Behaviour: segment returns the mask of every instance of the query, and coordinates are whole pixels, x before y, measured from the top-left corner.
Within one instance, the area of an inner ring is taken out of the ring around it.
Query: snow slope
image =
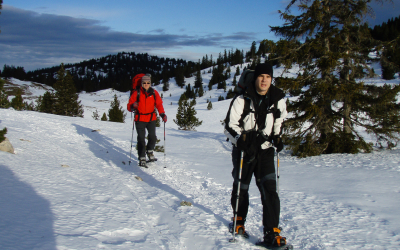
[[[230,101],[216,102],[219,95],[224,95],[223,90],[208,91],[203,98],[197,98],[198,118],[204,122],[196,131],[180,131],[172,121],[175,116],[179,97],[184,90],[176,87],[172,82],[171,90],[163,94],[168,121],[166,125],[166,155],[155,152],[159,160],[147,169],[137,167],[137,152],[132,153],[132,163],[128,165],[131,145],[132,123],[128,114],[126,123],[117,123],[96,121],[90,116],[96,108],[100,114],[107,111],[114,94],[119,95],[122,105],[126,105],[128,94],[106,89],[95,93],[81,93],[80,98],[85,108],[84,118],[73,118],[34,112],[0,109],[0,128],[7,127],[7,135],[15,149],[15,154],[0,152],[0,249],[243,249],[258,249],[252,244],[262,237],[261,210],[260,196],[254,182],[250,185],[250,206],[246,229],[251,235],[250,239],[231,244],[227,227],[231,216],[230,197],[232,182],[231,172],[230,143],[226,141],[220,121],[224,118]],[[328,155],[299,159],[286,152],[280,154],[280,171],[281,219],[282,233],[298,249],[400,249],[400,153],[398,148],[390,151],[375,151],[370,154],[349,155],[345,154]],[[211,98],[214,110],[206,110],[206,100]],[[157,134],[163,146],[163,127],[159,127]],[[180,206],[181,201],[190,201],[194,206]],[[211,75],[207,74],[202,77],[206,85]],[[189,78],[186,83],[194,82],[194,78]]]

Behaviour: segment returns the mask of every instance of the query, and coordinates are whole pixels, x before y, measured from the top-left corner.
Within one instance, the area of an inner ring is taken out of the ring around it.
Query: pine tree
[[[201,74],[201,71],[200,70],[196,72],[196,74],[194,86],[196,88],[198,88],[202,86],[203,82]]]
[[[5,139],[5,135],[7,132],[7,128],[2,128],[4,129],[0,130],[0,143],[4,141]]]
[[[232,82],[232,85],[234,86],[238,85],[237,84],[236,76],[235,76]]]
[[[192,99],[190,98],[195,98],[195,92],[193,91],[193,87],[192,89],[189,83],[186,88],[186,89],[185,93],[184,93],[187,98]]]
[[[203,123],[196,117],[197,112],[194,107],[195,103],[194,101],[189,102],[186,98],[182,98],[179,102],[178,111],[177,109],[176,119],[173,120],[178,126],[180,130],[194,130],[194,128],[199,126]]]
[[[4,86],[4,80],[0,78],[0,108],[8,108],[10,105],[10,103],[8,99],[8,96],[5,92],[3,88]]]
[[[235,78],[236,76],[240,76],[240,69],[238,65],[236,68],[235,76],[234,74]]]
[[[249,62],[250,62],[251,58],[252,59],[254,60],[256,56],[256,43],[257,42],[253,41],[249,52],[248,53],[246,57],[246,61]]]
[[[120,102],[118,99],[117,95],[115,93],[114,98],[114,99],[111,103],[110,108],[108,111],[108,115],[109,121],[114,122],[119,122],[124,123],[126,115],[122,107],[121,105],[120,107]]]
[[[201,97],[204,95],[204,89],[202,84],[201,84],[198,91],[198,96]]]
[[[11,107],[15,109],[16,110],[23,110],[24,106],[22,95],[22,90],[20,89],[18,89],[16,95],[11,101]]]
[[[271,28],[275,33],[287,38],[286,57],[281,58],[288,70],[294,62],[298,62],[300,69],[296,79],[281,79],[279,86],[298,98],[288,104],[288,111],[293,113],[292,117],[287,120],[285,129],[287,136],[285,143],[289,144],[295,155],[302,157],[324,153],[355,153],[360,151],[369,152],[371,147],[355,127],[363,127],[370,133],[374,134],[378,139],[383,140],[389,145],[398,140],[395,134],[400,131],[398,126],[393,125],[400,113],[400,107],[392,97],[400,91],[400,87],[372,87],[363,83],[361,79],[372,72],[367,63],[369,59],[368,55],[372,48],[370,33],[365,25],[360,25],[361,21],[367,13],[369,1],[355,1],[327,0],[323,1],[299,0],[292,0],[282,16],[287,22],[284,26]],[[291,14],[290,9],[296,2],[300,2],[300,8],[301,14],[297,16]],[[390,112],[376,113],[383,107],[391,107]],[[301,36],[306,41],[301,45],[297,40]]]
[[[104,112],[101,118],[101,121],[107,121],[108,120],[107,117],[106,113]]]
[[[74,85],[73,79],[69,72],[64,70],[64,66],[62,63],[60,69],[57,73],[57,80],[53,87],[56,90],[55,95],[56,102],[54,108],[55,106],[55,114],[60,115],[78,117],[83,117],[83,108],[80,101],[78,101],[79,97],[78,93],[76,93],[76,89]]]
[[[52,93],[48,91],[46,91],[43,96],[40,96],[37,101],[36,111],[53,114],[55,113],[55,109],[54,105],[55,101],[55,95]]]
[[[226,90],[226,81],[224,80],[220,82],[219,82],[217,86],[217,89],[222,89]]]
[[[226,99],[230,99],[234,97],[236,95],[234,91],[231,89],[229,89],[227,94]]]
[[[164,81],[164,78],[163,80],[162,83],[163,81],[163,86],[162,90],[164,91],[168,91],[169,89],[169,81],[168,83],[169,79],[168,79]]]
[[[397,37],[397,38],[391,41],[385,42],[383,43],[380,61],[382,72],[382,78],[388,80],[394,79],[395,77],[395,73],[399,72],[400,70],[400,36]]]
[[[184,69],[182,67],[178,66],[175,70],[175,77],[176,83],[179,87],[183,88],[185,82],[184,79]]]
[[[211,110],[213,108],[212,105],[211,100],[209,103],[208,101],[207,110]]]

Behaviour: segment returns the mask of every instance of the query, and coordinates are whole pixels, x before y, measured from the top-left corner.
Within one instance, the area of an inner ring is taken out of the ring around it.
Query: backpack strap
[[[245,97],[244,95],[244,103],[245,101],[243,111],[241,115],[241,118],[239,120],[239,126],[243,127],[243,121],[246,116],[251,112],[255,112],[251,110],[250,106],[250,102],[251,102],[249,97]]]
[[[273,124],[274,124],[276,119],[281,117],[281,112],[278,108],[278,101],[280,100],[277,100],[273,105],[273,107],[268,109],[267,114],[272,113],[273,117]],[[272,139],[274,135],[274,131],[273,129],[271,135],[267,138],[264,134],[260,133],[258,133],[264,137],[264,138],[270,142],[272,142]]]

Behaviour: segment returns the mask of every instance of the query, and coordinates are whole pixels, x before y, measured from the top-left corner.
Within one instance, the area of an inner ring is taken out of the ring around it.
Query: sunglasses
[[[151,84],[151,82],[142,82],[142,84]]]

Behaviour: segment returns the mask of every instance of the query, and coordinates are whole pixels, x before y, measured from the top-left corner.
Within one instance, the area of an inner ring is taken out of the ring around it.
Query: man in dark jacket
[[[269,246],[277,246],[286,244],[285,238],[281,237],[279,228],[280,201],[276,188],[276,178],[274,162],[275,146],[278,152],[283,149],[283,144],[280,136],[283,121],[287,114],[284,92],[271,84],[273,76],[273,67],[269,64],[258,64],[255,69],[254,80],[247,88],[243,94],[237,96],[232,100],[225,123],[225,133],[233,144],[232,155],[233,169],[232,173],[234,180],[231,201],[232,207],[235,212],[237,199],[238,185],[240,180],[240,190],[236,224],[236,228],[233,230],[233,222],[231,230],[239,234],[247,235],[244,229],[249,203],[248,189],[253,173],[256,179],[256,184],[261,194],[263,210],[264,241],[259,244]],[[242,169],[242,174],[239,181],[239,176],[241,157],[241,152],[244,152],[244,159]]]

